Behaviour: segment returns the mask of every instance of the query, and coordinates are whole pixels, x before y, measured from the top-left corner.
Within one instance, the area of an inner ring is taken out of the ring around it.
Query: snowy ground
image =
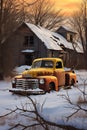
[[[68,121],[66,120],[68,116],[74,112],[74,109],[70,108],[71,107],[69,103],[68,103],[64,97],[65,94],[66,96],[68,92],[69,96],[69,97],[74,104],[76,104],[79,98],[81,98],[82,93],[77,88],[73,87],[72,88],[72,89],[65,90],[61,89],[59,92],[55,92],[47,93],[44,95],[31,96],[39,105],[38,104],[38,109],[40,109],[40,107],[44,102],[43,109],[39,111],[42,116],[46,119],[53,122],[60,124],[69,124],[76,127],[81,129],[83,130],[87,130],[87,113],[85,113],[81,111],[79,112],[68,120]],[[17,95],[13,95],[13,94],[9,92],[9,90],[11,87],[11,82],[9,81],[0,81],[0,116],[1,116],[9,112],[8,108],[9,109],[14,109],[17,107],[15,106],[22,107],[23,107],[23,105],[29,102],[29,98],[28,100],[27,97],[25,97]],[[18,115],[14,116],[10,116],[9,118],[6,117],[0,118],[0,130],[8,130],[14,123],[15,122],[27,122],[24,118],[18,117]],[[83,70],[79,70],[81,71],[76,71],[78,78],[78,85],[81,90],[83,90],[84,86],[87,87],[86,85],[81,85],[83,84],[87,84],[87,71]],[[87,109],[87,104],[83,104],[82,107]],[[86,88],[86,92],[87,94],[87,90]],[[21,130],[21,128],[19,129]]]

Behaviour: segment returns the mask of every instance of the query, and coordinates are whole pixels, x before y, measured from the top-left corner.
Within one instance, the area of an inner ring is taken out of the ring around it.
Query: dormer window
[[[70,42],[73,42],[73,35],[70,34]]]
[[[67,40],[71,42],[73,42],[73,35],[69,33],[67,33]]]

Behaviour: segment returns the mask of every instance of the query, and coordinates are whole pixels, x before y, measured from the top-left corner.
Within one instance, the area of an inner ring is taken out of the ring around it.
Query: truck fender
[[[66,73],[65,76],[65,85],[74,85],[76,82],[76,74],[75,74],[71,72],[70,73]]]
[[[50,91],[50,90],[54,90],[58,91],[58,79],[54,76],[47,76],[45,77],[47,89]]]
[[[40,78],[45,80],[44,89],[47,91],[54,90],[58,91],[58,79],[54,76],[41,76],[37,77],[40,79]]]

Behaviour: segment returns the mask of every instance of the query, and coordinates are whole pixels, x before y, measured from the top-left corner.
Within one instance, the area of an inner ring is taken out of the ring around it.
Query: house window
[[[25,36],[24,39],[24,45],[27,46],[32,46],[34,43],[34,37],[32,36]]]
[[[34,37],[32,36],[30,36],[30,45],[33,45],[34,43]]]
[[[27,46],[28,46],[29,42],[29,38],[30,37],[26,36],[24,38],[24,45]]]

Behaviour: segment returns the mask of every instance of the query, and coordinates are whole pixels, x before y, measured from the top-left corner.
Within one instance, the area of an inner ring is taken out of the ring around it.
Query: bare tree
[[[32,2],[24,0],[18,0],[19,6],[21,10],[22,17],[22,21],[25,21],[26,22],[27,17],[27,13],[29,13],[28,10],[30,7],[31,6],[32,6],[38,2],[38,0],[33,0]]]
[[[2,31],[2,35],[1,40],[2,38],[2,42],[3,44],[3,40],[6,39],[6,36],[7,38],[10,34],[11,33],[13,32],[15,28],[19,25],[22,20],[20,19],[22,19],[22,15],[20,14],[22,14],[22,10],[20,10],[19,6],[19,2],[18,4],[17,0],[11,1],[13,0],[7,0],[9,1],[4,0],[2,8],[2,17],[1,15],[2,23],[1,29]]]
[[[82,0],[81,6],[79,7],[79,11],[74,12],[73,15],[70,19],[70,23],[74,29],[78,32],[81,43],[83,48],[84,54],[84,58],[86,58],[87,56],[87,6],[86,8],[87,4],[87,0]]]
[[[3,0],[0,0],[0,60],[1,62],[1,47],[2,35],[2,27],[3,15]],[[1,80],[2,74],[1,76],[2,71],[2,67],[1,66],[2,66],[0,62],[0,78]]]
[[[43,109],[43,108],[45,101],[44,101],[42,105],[38,104],[38,102],[33,99],[29,96],[28,95],[29,103],[20,105],[23,107],[16,107],[16,109],[12,110],[13,109],[8,109],[10,112],[4,115],[1,115],[0,118],[5,118],[5,117],[13,114],[14,113],[18,115],[19,113],[20,117],[21,115],[23,119],[26,119],[27,118],[29,122],[31,122],[33,123],[28,123],[28,125],[27,125],[24,123],[19,122],[15,123],[14,124],[13,126],[9,128],[9,130],[13,130],[15,128],[21,127],[22,130],[27,129],[33,128],[33,130],[36,125],[38,130],[38,128],[39,128],[43,130],[51,130],[51,128],[53,129],[57,128],[57,130],[59,129],[60,130],[60,129],[63,130],[82,130],[79,128],[77,128],[73,126],[69,125],[62,124],[61,126],[61,124],[57,124],[54,122],[49,121],[44,118],[41,114],[41,112]],[[68,102],[72,104],[72,103],[69,98],[70,97],[64,97],[66,98]],[[31,118],[31,121],[30,120]]]
[[[3,58],[2,60],[2,55],[3,55],[1,51],[3,49],[1,49],[5,40],[9,37],[16,28],[25,20],[25,16],[23,8],[24,8],[23,6],[23,2],[26,2],[23,0],[13,0],[15,1],[11,0],[0,0],[0,62],[1,60],[0,65],[0,72],[1,76],[3,72],[3,67],[2,62]],[[27,3],[28,7],[36,3],[37,0],[34,0],[33,4],[31,1],[31,3]]]
[[[84,86],[81,90],[81,87],[80,89],[78,85],[77,88],[81,93],[81,94],[78,98],[77,102],[75,103],[71,100],[68,92],[67,91],[67,95],[63,95],[64,99],[69,103],[69,106],[66,107],[69,108],[72,110],[75,110],[72,112],[73,113],[66,117],[67,119],[68,122],[71,118],[72,117],[80,115],[78,114],[79,112],[81,116],[84,116],[84,115],[87,116],[87,108],[85,107],[87,104],[87,94],[86,89],[87,85],[85,84],[85,80],[84,82]],[[82,114],[81,115],[81,113],[82,113]],[[86,117],[84,117],[84,118],[85,118]],[[83,121],[83,123],[84,123],[84,122]]]
[[[20,25],[21,20],[19,19],[21,19],[20,15],[21,17],[21,12],[18,6],[17,0],[11,1],[13,0],[0,0],[0,61],[1,61],[3,60],[2,59],[2,55],[1,48],[3,45],[3,43],[8,36],[12,33],[17,26],[19,23]],[[0,73],[4,72],[3,71],[3,67],[1,62],[0,63]]]
[[[3,0],[0,0],[0,43],[1,41],[1,37],[2,27],[1,29],[3,18]]]
[[[55,29],[57,27],[58,29],[58,27],[64,19],[63,14],[62,15],[61,10],[55,11],[55,10],[54,6],[55,7],[53,3],[48,0],[39,0],[34,4],[32,5],[34,6],[29,7],[27,10],[27,17],[26,21],[33,23],[33,24],[42,26],[49,29]]]

